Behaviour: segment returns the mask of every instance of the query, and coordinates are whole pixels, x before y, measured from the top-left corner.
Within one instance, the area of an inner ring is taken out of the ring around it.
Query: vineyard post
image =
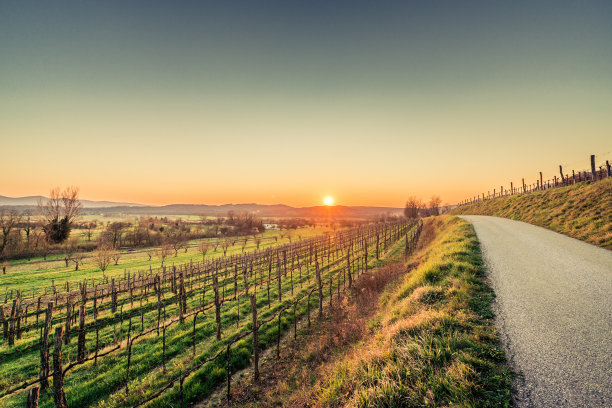
[[[255,381],[259,380],[259,361],[258,338],[258,331],[259,327],[258,326],[257,309],[255,295],[251,293],[250,299],[252,311],[253,327],[253,344],[254,366],[254,373]]]
[[[316,276],[318,288],[319,306],[319,317],[323,316],[322,315],[323,304],[322,285],[319,267],[318,260],[315,252],[315,260]]]
[[[39,387],[33,387],[28,390],[26,405],[26,408],[38,408],[39,396]]]
[[[48,386],[48,382],[47,377],[49,373],[49,347],[48,343],[49,339],[49,333],[51,329],[51,323],[53,311],[53,303],[49,302],[47,306],[45,317],[45,322],[41,345],[40,347],[41,357],[41,366],[39,375],[40,379],[41,386],[41,390],[43,390]]]
[[[607,177],[611,177],[612,175],[612,169],[610,164],[608,160],[606,160],[607,173]]]
[[[231,343],[228,343],[227,348],[226,356],[227,360],[227,396],[228,402],[230,401],[231,397],[231,388],[230,390],[231,384],[231,358],[230,351]]]
[[[590,157],[591,167],[592,179],[595,180],[597,179],[596,171],[595,166],[595,155],[591,155]]]
[[[62,354],[62,328],[61,325],[55,328],[53,365],[53,389],[55,408],[67,408],[67,404],[65,394],[63,388]]]
[[[217,329],[216,333],[217,339],[218,341],[221,337],[221,327],[220,308],[219,293],[218,282],[218,278],[216,272],[213,278],[213,286],[215,297],[214,302],[215,306],[216,322]]]
[[[379,234],[377,230],[376,241],[376,259],[379,260]]]
[[[539,182],[539,189],[543,189],[542,174],[542,172],[539,172],[540,179]]]
[[[280,258],[278,251],[277,252],[277,266],[278,286],[278,294],[279,302],[282,301],[281,275],[282,275],[281,267]]]
[[[293,306],[293,313],[294,331],[294,340],[298,339],[297,338],[297,325],[296,314],[296,310],[297,302],[295,302]]]
[[[78,342],[77,346],[78,346],[77,354],[78,362],[81,363],[85,360],[85,338],[86,334],[85,319],[85,304],[81,304],[79,310],[79,327]]]

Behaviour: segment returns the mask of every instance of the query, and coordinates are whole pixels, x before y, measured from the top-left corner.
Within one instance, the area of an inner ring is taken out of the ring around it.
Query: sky
[[[181,203],[281,203],[297,206],[319,205],[328,194],[344,205],[402,206],[411,194],[426,200],[435,193],[446,203],[453,203],[509,183],[534,182],[542,170],[545,178],[555,176],[561,163],[567,171],[589,169],[589,154],[596,154],[598,166],[612,155],[612,1],[290,1],[3,1],[0,5],[0,195],[15,196],[46,194],[52,186],[80,186],[82,198],[158,204]]]

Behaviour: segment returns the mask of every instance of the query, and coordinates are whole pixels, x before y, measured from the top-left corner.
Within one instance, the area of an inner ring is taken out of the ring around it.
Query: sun
[[[323,200],[323,203],[327,206],[333,206],[334,204],[334,198],[330,196],[326,196]]]

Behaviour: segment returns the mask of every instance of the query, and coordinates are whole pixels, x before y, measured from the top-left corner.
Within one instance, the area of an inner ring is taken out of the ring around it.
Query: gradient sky
[[[318,206],[325,195],[333,195],[339,204],[402,206],[409,194],[427,198],[436,192],[449,204],[524,177],[534,182],[540,169],[551,178],[562,163],[568,170],[589,168],[589,154],[597,154],[599,164],[612,156],[612,1],[563,1],[225,1],[213,2],[191,1],[1,1],[0,10],[0,194],[11,196],[46,194],[52,186],[79,185],[82,198],[155,204],[252,202]]]

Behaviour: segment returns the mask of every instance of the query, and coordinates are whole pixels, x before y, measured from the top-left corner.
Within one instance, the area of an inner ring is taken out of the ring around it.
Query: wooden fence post
[[[561,177],[561,179],[564,185],[566,184],[566,182],[563,172],[562,165],[559,165],[559,170]]]
[[[217,274],[215,273],[213,277],[213,286],[215,297],[214,302],[215,306],[216,322],[216,329],[217,327],[216,334],[217,340],[220,340],[221,336],[221,327],[220,308],[219,291]]]
[[[79,330],[77,348],[77,356],[78,362],[82,363],[85,358],[85,338],[86,334],[85,319],[85,304],[81,304],[79,310]]]
[[[591,155],[590,159],[591,165],[592,180],[596,180],[597,176],[596,177],[595,160],[595,155]]]
[[[323,316],[322,315],[323,304],[322,285],[319,267],[318,261],[315,255],[316,279],[317,277],[317,279],[319,303],[319,317]]]
[[[253,325],[253,344],[254,366],[254,375],[255,381],[259,381],[259,361],[258,338],[258,326],[257,309],[255,295],[251,293],[250,300],[252,309]]]
[[[41,384],[40,389],[43,390],[48,386],[49,364],[49,333],[51,329],[51,323],[53,311],[53,303],[49,302],[47,306],[45,317],[45,323],[43,331],[42,339],[40,347],[41,359],[41,366],[39,374]]]
[[[55,408],[67,408],[67,404],[65,394],[63,388],[62,354],[62,325],[55,328],[53,364],[53,389]]]
[[[608,160],[606,160],[607,173],[607,177],[611,177],[612,175],[612,171],[611,171],[612,169],[610,164]]]
[[[38,408],[39,396],[39,387],[33,387],[28,390],[26,405],[26,408]]]

